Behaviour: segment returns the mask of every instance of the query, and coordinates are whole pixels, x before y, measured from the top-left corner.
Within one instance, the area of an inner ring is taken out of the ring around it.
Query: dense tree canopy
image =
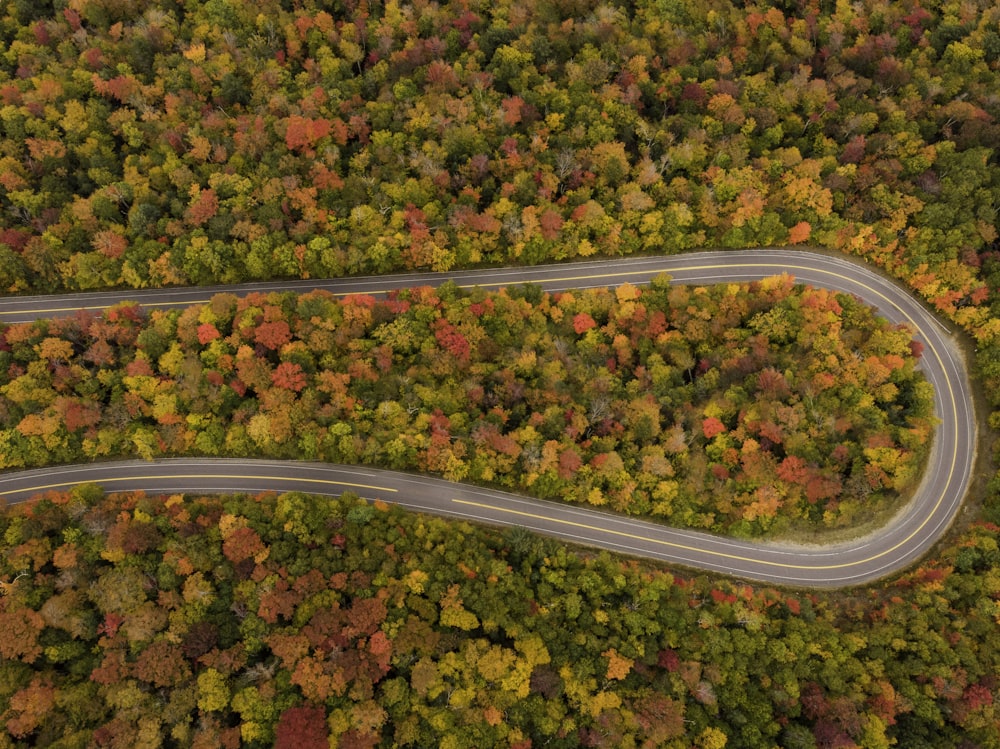
[[[892,584],[850,594],[807,594],[673,575],[601,555],[589,558],[516,530],[502,532],[426,517],[348,496],[335,500],[294,494],[228,498],[109,496],[87,486],[0,512],[0,575],[6,590],[0,604],[0,746],[378,747],[746,747],[993,747],[1000,739],[995,709],[1000,652],[996,619],[1000,586],[994,526],[971,529],[961,547]]]
[[[375,3],[259,0],[56,3],[7,2],[0,28],[0,187],[0,288],[13,290],[202,283],[282,276],[316,277],[405,268],[445,269],[477,263],[535,262],[601,253],[673,252],[706,245],[736,247],[809,242],[864,255],[908,281],[939,308],[953,314],[986,296],[976,270],[995,242],[998,59],[997,7],[979,2],[744,3],[665,0],[597,4],[545,1]]]
[[[997,229],[1000,8],[982,0],[739,2],[728,0],[355,2],[300,0],[11,0],[0,5],[0,291],[12,292],[307,277],[775,244],[813,244],[862,256],[899,278],[973,337],[988,405],[1000,409],[1000,258]],[[838,595],[800,594],[675,575],[567,550],[515,531],[499,534],[343,500],[104,497],[88,487],[0,514],[0,746],[188,746],[463,746],[876,747],[992,749],[998,736],[1000,477],[986,486],[979,521],[955,531],[949,548],[892,584]],[[907,333],[880,327],[853,300],[777,285],[767,289],[654,289],[633,297],[598,293],[546,298],[530,290],[491,297],[417,290],[391,301],[220,297],[199,310],[146,317],[135,308],[3,331],[0,454],[6,468],[86,457],[193,453],[291,455],[409,466],[746,534],[782,531],[778,516],[838,525],[910,479],[928,437],[927,388],[913,373]],[[843,378],[831,386],[813,358],[827,346]]]
[[[933,429],[931,387],[915,370],[917,346],[908,330],[891,327],[851,296],[796,286],[788,275],[753,283],[703,287],[672,286],[664,276],[650,286],[547,294],[531,287],[499,292],[413,289],[380,300],[362,295],[338,299],[324,292],[215,297],[208,305],[148,315],[135,307],[0,329],[0,467],[13,468],[122,455],[258,455],[380,465],[422,471],[661,518],[669,523],[747,535],[850,524],[876,512],[918,477]]]

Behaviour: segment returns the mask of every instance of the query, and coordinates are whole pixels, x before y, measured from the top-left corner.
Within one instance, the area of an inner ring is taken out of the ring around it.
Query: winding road
[[[206,301],[217,292],[244,294],[252,291],[325,289],[336,295],[384,293],[394,289],[453,281],[460,286],[493,288],[530,282],[551,290],[647,282],[660,273],[669,273],[676,283],[700,285],[753,280],[788,272],[799,282],[853,294],[877,308],[888,321],[909,324],[925,347],[920,367],[935,389],[935,411],[940,421],[923,480],[912,501],[879,532],[855,541],[831,546],[804,546],[751,542],[672,528],[591,509],[549,502],[428,477],[369,468],[282,461],[183,459],[109,462],[0,474],[0,499],[19,502],[38,492],[94,481],[109,490],[144,490],[150,493],[300,491],[333,496],[349,489],[367,498],[380,498],[416,511],[496,525],[516,525],[553,537],[626,554],[757,581],[797,586],[840,587],[868,583],[907,567],[922,556],[941,537],[957,513],[973,476],[977,432],[967,371],[946,327],[905,289],[851,258],[797,250],[765,249],[734,252],[703,252],[667,257],[617,259],[544,266],[439,273],[423,273],[318,281],[269,282],[236,286],[0,298],[0,322],[20,322],[71,314],[80,309],[100,309],[128,299],[149,307],[180,307]]]

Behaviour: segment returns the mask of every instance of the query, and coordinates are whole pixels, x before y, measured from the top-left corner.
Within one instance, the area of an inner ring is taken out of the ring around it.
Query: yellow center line
[[[824,565],[801,565],[743,556],[684,544],[677,542],[615,530],[587,524],[474,501],[453,498],[452,502],[498,513],[507,514],[581,529],[603,534],[621,537],[703,555],[785,569],[810,570],[832,570],[852,567],[882,556],[891,550],[882,553],[868,559],[847,563]],[[726,541],[720,537],[719,541]]]
[[[2,311],[0,315],[12,316],[17,315],[40,315],[67,312],[105,310],[114,305],[123,302],[111,302],[113,303],[79,306],[20,310]],[[211,299],[202,299],[182,300],[175,302],[166,302],[152,301],[144,302],[125,299],[121,301],[135,304],[141,307],[157,307],[167,305],[187,305],[191,306],[210,303]]]
[[[633,539],[716,557],[789,569],[816,570],[831,570],[852,567],[871,562],[888,555],[910,542],[923,530],[940,508],[946,498],[943,494],[938,497],[931,510],[910,534],[893,546],[867,558],[853,562],[829,565],[796,565],[707,550],[678,543],[610,530],[571,521],[550,518],[540,515],[463,500],[453,499],[455,503],[465,504],[504,513],[527,517]],[[868,291],[873,297],[892,303],[883,293],[862,282],[829,270],[787,264],[767,263],[756,263],[756,267],[776,267],[788,270],[801,270],[828,275],[859,286]],[[591,276],[572,277],[563,279],[547,279],[556,282],[565,282],[613,276],[639,275],[650,271],[625,271]],[[673,272],[727,268],[734,268],[726,263],[679,268],[675,268]],[[951,411],[957,433],[957,411],[951,379],[944,377],[952,406]],[[946,486],[951,484],[957,462],[958,446],[956,442],[953,449]],[[905,318],[929,343],[930,340],[916,321],[905,310],[899,310]],[[940,354],[933,345],[928,345],[937,360],[942,372],[946,371]]]
[[[610,271],[551,278],[541,278],[536,281],[527,281],[523,283],[565,283],[640,276],[723,269],[739,271],[743,269],[764,268],[774,268],[784,271],[791,270],[804,270],[823,273],[865,286],[859,282],[831,271],[817,268],[773,262],[758,262],[747,265],[721,263],[688,265],[671,268],[652,268],[624,271]],[[107,309],[109,305],[92,305],[88,306],[47,308],[4,312],[0,313],[4,315],[45,314],[82,310],[96,310]],[[193,305],[210,303],[211,299],[191,299],[172,302],[151,301],[147,302],[138,301],[134,303],[144,307],[154,307],[162,305]],[[331,292],[333,296],[342,297],[386,294],[398,288],[382,288],[365,291],[351,291]],[[479,287],[500,287],[513,285],[509,279],[460,284],[458,288],[469,289]],[[142,290],[135,290],[141,295]]]
[[[202,480],[221,479],[263,480],[273,482],[287,482],[332,485],[394,493],[399,491],[393,488],[317,478],[303,478],[276,476],[267,476],[240,474],[164,474],[155,475],[128,477],[110,477],[81,482],[100,484],[118,482],[145,481],[171,479],[198,479]],[[30,492],[38,492],[51,489],[55,489],[78,485],[81,481],[66,481],[62,482],[0,492],[0,496]]]
[[[586,530],[669,547],[682,550],[734,560],[786,568],[795,566],[783,563],[757,559],[750,557],[745,557],[712,550],[708,550],[675,542],[600,527],[574,521],[566,520],[478,502],[453,498],[452,502],[500,513],[513,515]],[[809,569],[827,569],[826,567],[806,568]],[[828,569],[836,568],[832,566]]]
[[[818,566],[792,565],[702,549],[677,543],[597,527],[469,501],[454,499],[454,502],[492,510],[619,536],[712,556],[789,569],[831,570],[855,566],[881,558],[904,546],[916,537],[939,511],[946,498],[942,493],[917,528],[894,546],[866,559],[848,563]],[[748,264],[707,263],[665,268],[648,268],[639,270],[615,271],[539,279],[539,283],[564,283],[699,271],[722,270],[751,273],[764,268],[773,268],[782,272],[803,271],[829,276],[866,290],[872,297],[896,306],[884,293],[861,281],[831,270],[787,263],[764,262]],[[252,477],[277,482],[302,481],[389,492],[398,491],[390,488],[317,479],[298,479],[282,477]],[[926,341],[942,372],[946,372],[942,357],[918,323],[904,310],[897,308],[903,316]],[[958,432],[958,418],[955,394],[952,381],[946,375],[945,380],[951,403],[952,424]],[[100,306],[32,310],[6,314],[40,314],[70,311],[80,309],[93,310],[106,308]],[[499,279],[494,282],[486,281],[461,285],[460,288],[507,286],[513,283],[508,279]],[[957,442],[953,447],[946,485],[951,485],[957,465],[958,447]],[[387,293],[388,288],[363,292],[334,292],[333,296],[372,295]],[[174,478],[249,478],[245,476],[214,475],[207,476],[197,475],[174,476]],[[80,482],[64,482],[34,488],[29,491],[37,491],[74,485]],[[178,302],[187,305],[203,304],[209,301],[200,299]],[[139,302],[140,306],[157,306],[163,302]],[[108,482],[131,480],[127,478],[109,478],[101,481]],[[14,491],[0,492],[0,496],[16,493]],[[157,476],[142,479],[161,479],[165,477]]]
[[[648,268],[640,270],[622,271],[609,271],[601,273],[551,278],[542,278],[537,281],[527,281],[523,283],[564,283],[626,277],[643,276],[652,274],[656,275],[705,270],[712,270],[721,268],[738,269],[745,266],[734,266],[722,264],[708,264],[702,265],[678,267],[669,269],[661,268]],[[459,288],[474,288],[478,286],[510,286],[512,282],[505,280],[500,280],[481,283],[459,285]],[[784,265],[755,263],[756,267],[789,267]]]

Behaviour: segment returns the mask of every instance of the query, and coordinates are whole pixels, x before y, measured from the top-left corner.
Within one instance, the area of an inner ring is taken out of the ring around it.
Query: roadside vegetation
[[[307,749],[378,747],[667,747],[993,747],[999,739],[994,700],[999,664],[995,530],[981,527],[964,534],[963,543],[894,582],[847,594],[805,593],[669,573],[602,554],[593,557],[514,529],[505,532],[422,516],[348,496],[338,500],[294,494],[226,498],[111,496],[87,485],[0,513],[4,552],[0,572],[6,594],[0,600],[0,744],[7,747],[269,747]]]
[[[994,248],[998,184],[992,157],[997,138],[998,9],[989,3],[749,4],[647,0],[620,5],[565,2],[325,3],[309,1],[13,1],[0,19],[0,207],[0,289],[21,290],[216,283],[275,277],[315,277],[480,264],[534,263],[600,254],[673,253],[699,247],[742,247],[810,243],[863,256],[907,282],[941,311],[970,322],[989,293],[977,271]]]
[[[698,287],[672,286],[664,276],[650,286],[547,294],[533,287],[463,293],[453,286],[407,290],[383,300],[361,295],[338,299],[324,292],[215,297],[208,305],[148,314],[127,304],[102,315],[16,325],[0,331],[0,467],[9,469],[123,456],[260,456],[358,463],[418,471],[647,516],[672,524],[746,536],[846,526],[879,512],[918,480],[933,431],[932,388],[915,369],[920,347],[908,329],[891,327],[851,296],[796,286],[788,275],[753,283]]]
[[[728,0],[315,2],[311,0],[11,0],[0,7],[0,291],[31,292],[323,276],[772,245],[811,245],[859,256],[891,274],[967,335],[993,428],[1000,427],[1000,170],[1000,8],[979,0],[735,3]],[[1000,478],[982,481],[980,506],[928,560],[893,582],[836,594],[806,594],[671,573],[573,551],[514,531],[504,534],[354,503],[280,498],[113,498],[85,488],[0,513],[0,746],[186,746],[604,746],[983,749],[999,746]],[[145,316],[135,308],[3,331],[0,459],[9,467],[128,454],[272,454],[408,466],[745,535],[847,523],[912,480],[929,433],[926,386],[913,372],[909,333],[884,328],[852,300],[777,283],[748,289],[647,289],[545,297],[529,289],[492,296],[418,290],[391,300],[223,296],[193,311]],[[850,378],[825,388],[816,348],[825,345]],[[734,337],[713,328],[711,314],[733,321]],[[983,464],[996,453],[983,427]],[[825,325],[855,336],[838,345]]]

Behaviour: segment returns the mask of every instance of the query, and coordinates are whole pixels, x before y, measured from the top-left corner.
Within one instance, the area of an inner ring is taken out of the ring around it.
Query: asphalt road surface
[[[219,291],[242,294],[252,291],[326,289],[337,295],[382,294],[393,289],[455,281],[459,286],[493,288],[530,282],[551,290],[647,282],[660,273],[670,273],[675,283],[706,284],[754,280],[786,272],[802,283],[852,293],[877,308],[889,321],[909,324],[925,347],[920,367],[935,389],[935,411],[940,421],[923,479],[912,501],[880,531],[852,542],[827,546],[804,546],[751,542],[676,529],[582,507],[559,504],[423,476],[367,468],[280,461],[178,459],[149,462],[133,461],[57,467],[0,475],[0,498],[10,502],[21,501],[36,493],[94,481],[109,490],[144,490],[151,493],[291,491],[335,496],[348,489],[370,499],[379,498],[418,511],[495,525],[516,525],[557,538],[621,553],[754,580],[799,586],[838,587],[867,583],[905,568],[924,555],[943,534],[959,510],[971,480],[976,450],[976,425],[967,370],[946,328],[908,291],[853,259],[805,251],[769,249],[732,252],[706,252],[655,258],[628,258],[556,265],[429,274],[411,274],[319,281],[274,282],[224,287],[0,298],[0,322],[18,322],[71,314],[80,309],[100,309],[127,299],[151,307],[178,307],[203,302]]]

